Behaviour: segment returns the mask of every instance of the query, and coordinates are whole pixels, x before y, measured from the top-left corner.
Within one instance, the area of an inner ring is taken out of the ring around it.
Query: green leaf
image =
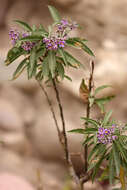
[[[82,44],[82,49],[87,53],[92,56],[94,56],[93,52],[89,49],[91,48],[87,48],[89,47],[87,46],[83,43]]]
[[[67,132],[73,133],[76,133],[85,134],[85,129],[78,128],[80,129],[74,129]]]
[[[112,186],[114,178],[115,173],[114,168],[114,164],[113,155],[112,151],[111,151],[109,159],[109,181]]]
[[[102,90],[106,88],[111,87],[110,85],[104,85],[102,86],[101,86],[95,89],[94,96],[96,96],[96,94],[100,92]]]
[[[67,45],[80,49],[82,49],[87,53],[92,56],[94,56],[93,52],[85,45],[85,40],[78,38],[68,38],[70,39],[66,40]]]
[[[65,52],[62,48],[59,48],[58,51],[59,55],[60,54],[64,61],[65,65],[68,65],[67,58]]]
[[[92,157],[98,150],[102,145],[103,144],[96,144],[92,149],[89,154],[88,157],[88,163],[92,158]]]
[[[52,17],[55,22],[60,22],[61,18],[56,8],[52,6],[48,6],[50,13]]]
[[[72,80],[69,76],[65,75],[63,76],[68,80],[72,82]]]
[[[18,79],[18,77],[24,70],[27,65],[27,58],[25,58],[18,66],[14,73],[13,72],[13,76],[12,80],[15,80],[17,77]],[[25,66],[25,67],[24,68],[24,66]]]
[[[64,79],[64,73],[65,73],[63,65],[61,63],[57,62],[57,67],[58,73],[62,80]]]
[[[7,66],[17,59],[19,57],[24,54],[24,50],[21,48],[14,47],[8,51],[7,57],[5,61],[6,66]]]
[[[102,150],[100,158],[98,162],[94,165],[94,169],[92,175],[92,183],[94,181],[95,177],[96,176],[102,162],[105,158],[105,155],[107,151],[105,148],[104,150]],[[91,167],[91,169],[92,169],[92,168]]]
[[[114,95],[110,96],[109,96],[101,98],[96,98],[94,102],[96,103],[101,110],[102,113],[106,112],[105,111],[104,105],[115,97]]]
[[[52,77],[53,79],[55,75],[56,64],[56,61],[55,52],[53,51],[49,51],[48,56],[49,67]]]
[[[48,57],[45,57],[42,63],[42,70],[43,76],[44,76],[48,77],[49,75],[50,70],[49,69]]]
[[[84,117],[81,117],[82,120],[84,120],[89,123],[98,128],[99,123],[95,120]]]
[[[36,77],[36,80],[40,81],[44,78],[43,77],[41,69],[36,75],[35,79]]]
[[[67,62],[68,62],[75,66],[82,67],[84,68],[84,65],[83,65],[75,58],[70,54],[68,52],[64,51],[66,58]]]
[[[33,48],[30,55],[30,68],[29,77],[31,78],[33,75],[36,65],[36,53],[35,48]]]
[[[36,52],[36,58],[38,59],[40,57],[44,56],[44,55],[46,52],[46,48],[41,48],[43,47],[39,48]]]
[[[120,167],[120,161],[119,152],[115,143],[113,143],[112,148],[114,160],[115,166],[116,168],[116,172],[119,177]]]
[[[120,142],[121,141],[116,140],[118,141],[115,141],[117,147],[121,154],[121,155],[124,159],[127,165],[127,155],[125,151],[125,150]]]
[[[40,36],[36,35],[38,36],[34,35],[36,36],[32,35],[30,36],[28,36],[20,39],[20,41],[25,42],[26,41],[35,42],[33,41],[38,41],[42,40],[42,36]]]
[[[104,119],[102,123],[103,126],[107,125],[107,123],[108,123],[110,118],[112,114],[112,110],[110,110],[110,111],[106,113]]]
[[[87,137],[86,140],[81,144],[84,146],[90,142],[94,137],[95,136],[89,136],[91,137]]]
[[[14,20],[14,22],[15,22],[24,28],[26,31],[31,32],[32,30],[32,28],[26,23],[22,21],[18,20]]]

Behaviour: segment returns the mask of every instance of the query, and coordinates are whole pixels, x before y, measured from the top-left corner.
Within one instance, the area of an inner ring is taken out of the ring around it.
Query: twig
[[[91,94],[92,86],[93,79],[94,67],[94,63],[92,60],[91,65],[91,70],[90,74],[88,88],[89,92],[89,96]],[[85,167],[85,174],[87,172],[88,166],[87,160],[88,154],[88,148],[87,143],[84,148],[84,153]],[[88,99],[88,101],[86,111],[86,117],[89,118],[90,116],[90,103]],[[88,127],[88,123],[86,121],[85,127],[87,128]]]
[[[63,109],[60,99],[59,93],[55,82],[55,79],[51,80],[53,81],[53,85],[56,95],[56,97],[59,108],[61,121],[62,123],[62,128],[63,138],[64,142],[63,142],[65,154],[66,155],[66,159],[67,163],[69,159],[68,152],[68,145],[66,131],[65,126],[65,122],[64,118]]]
[[[45,89],[41,83],[39,82],[41,81],[37,81],[46,98],[48,103],[53,117],[57,131],[58,135],[59,141],[61,141],[61,132],[59,128],[57,120],[55,114],[55,112],[52,105],[51,100],[50,100],[48,95]]]

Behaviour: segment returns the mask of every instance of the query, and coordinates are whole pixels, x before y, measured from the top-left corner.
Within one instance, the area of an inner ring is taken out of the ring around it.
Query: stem
[[[52,81],[53,81],[53,85],[56,95],[56,97],[59,108],[61,121],[62,122],[62,126],[63,138],[64,142],[63,142],[65,154],[66,156],[66,160],[68,164],[69,160],[69,155],[67,138],[65,126],[65,121],[63,112],[63,108],[60,100],[59,92],[56,85],[54,78]]]
[[[59,92],[56,85],[55,79],[52,79],[54,89],[56,94],[56,98],[59,108],[61,121],[62,123],[62,132],[63,136],[62,136],[63,138],[61,142],[62,146],[63,144],[64,151],[66,158],[66,162],[68,166],[71,177],[73,178],[78,186],[78,188],[79,190],[83,190],[82,187],[82,185],[78,177],[79,176],[77,176],[72,163],[71,158],[68,147],[67,135],[66,132],[65,121],[64,116],[63,109],[60,98]]]
[[[59,106],[60,112],[63,128],[63,130],[62,134],[59,128],[55,113],[55,112],[52,105],[51,100],[49,98],[48,94],[41,83],[38,80],[38,83],[41,89],[46,97],[48,103],[53,117],[57,131],[58,135],[59,141],[61,145],[64,149],[65,154],[66,156],[66,160],[69,170],[69,172],[71,176],[74,180],[78,186],[78,190],[84,190],[81,188],[81,184],[79,179],[75,172],[70,156],[68,149],[67,138],[65,128],[65,123],[64,119],[63,110],[60,100],[59,93],[56,86],[55,81],[54,81],[53,85],[54,83],[54,87],[57,97],[57,101],[59,102]],[[65,143],[66,141],[66,145]]]
[[[41,83],[39,82],[41,81],[37,81],[46,98],[48,103],[53,117],[57,131],[58,135],[59,141],[61,141],[61,132],[59,128],[57,120],[55,114],[55,112],[52,105],[51,100],[50,100],[48,95],[45,89]]]
[[[89,92],[89,96],[91,94],[92,88],[93,77],[94,69],[94,63],[92,60],[91,65],[91,70],[89,80],[88,88]],[[88,165],[87,159],[88,157],[88,148],[87,143],[84,148],[84,152],[85,166],[85,173],[87,173]],[[86,111],[86,116],[89,120],[90,114],[90,103],[88,98],[88,101]],[[85,126],[87,129],[88,126],[88,122],[86,122]]]

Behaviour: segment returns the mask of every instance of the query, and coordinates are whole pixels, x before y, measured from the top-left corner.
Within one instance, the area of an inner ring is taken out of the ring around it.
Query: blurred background
[[[116,94],[116,98],[106,107],[114,110],[113,115],[124,124],[127,120],[127,91],[126,87],[127,75],[127,24],[126,20],[127,16],[127,0],[117,0],[113,1],[109,0],[54,0],[50,1],[46,0],[0,0],[1,4],[0,9],[0,138],[1,142],[0,151],[0,189],[3,190],[18,190],[25,190],[42,189],[41,184],[47,190],[71,190],[72,188],[68,178],[67,169],[64,162],[63,153],[59,144],[57,135],[47,102],[43,94],[34,80],[28,82],[25,73],[20,78],[15,81],[10,81],[13,72],[19,62],[14,62],[11,66],[5,67],[4,62],[7,52],[11,46],[8,34],[10,29],[17,27],[13,21],[16,19],[27,22],[31,25],[40,23],[46,26],[52,22],[47,6],[49,4],[55,6],[64,17],[72,19],[81,25],[81,30],[75,30],[73,34],[88,39],[87,45],[93,50],[95,57],[95,86],[106,84],[112,85],[114,87],[104,92],[107,95]],[[68,71],[73,80],[73,83],[66,81],[59,85],[62,100],[66,118],[67,130],[74,128],[81,127],[80,117],[85,114],[85,106],[79,98],[79,87],[82,78],[88,78],[89,74],[89,63],[91,58],[82,52],[80,53],[72,50],[73,55],[78,58],[85,66],[85,71]],[[82,140],[81,136],[73,135],[68,134],[70,152],[78,152],[82,151],[81,144]],[[97,182],[94,185],[89,182],[85,185],[87,190],[95,190],[110,189],[110,187],[105,187]],[[80,156],[72,157],[77,173],[80,173],[82,164]],[[59,114],[55,100],[54,92],[52,88],[47,88],[51,95],[51,99],[55,108],[59,121]],[[91,114],[95,117],[99,117],[99,113],[97,109]]]

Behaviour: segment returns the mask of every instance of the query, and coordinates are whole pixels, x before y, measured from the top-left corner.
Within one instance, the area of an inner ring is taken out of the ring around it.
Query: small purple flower
[[[25,51],[29,51],[34,47],[35,43],[33,42],[24,42],[21,46]]]
[[[104,132],[104,128],[100,127],[98,130],[99,135],[100,134],[103,134]]]
[[[58,29],[57,32],[58,33],[62,34],[63,33],[67,33],[72,30],[78,27],[78,26],[76,22],[70,22],[66,19],[62,19],[59,24],[57,24]]]
[[[25,51],[29,51],[34,47],[36,43],[35,42],[31,42],[28,41],[24,42],[23,43],[21,46]],[[31,35],[28,33],[24,33],[23,32],[22,37],[26,37]]]
[[[13,45],[15,45],[20,36],[20,33],[16,30],[10,30],[9,35],[9,36],[11,40]]]
[[[68,26],[69,24],[68,20],[64,19],[63,20],[62,18],[61,23],[63,26]]]
[[[56,36],[52,36],[48,38],[44,38],[43,41],[45,44],[47,49],[50,50],[55,50],[59,48],[57,47],[63,47],[61,48],[65,47],[65,38],[61,38]]]
[[[61,48],[65,47],[65,40],[59,40],[58,43],[59,47],[63,47]]]
[[[113,125],[111,127],[107,128],[99,127],[98,130],[97,136],[98,142],[104,144],[108,144],[113,142],[114,139],[115,141],[117,137],[115,134],[114,136],[115,128],[117,126]]]
[[[109,135],[110,134],[110,130],[108,129],[104,129],[104,135]]]
[[[112,137],[112,140],[116,140],[117,138],[116,134],[115,136],[114,134]]]

